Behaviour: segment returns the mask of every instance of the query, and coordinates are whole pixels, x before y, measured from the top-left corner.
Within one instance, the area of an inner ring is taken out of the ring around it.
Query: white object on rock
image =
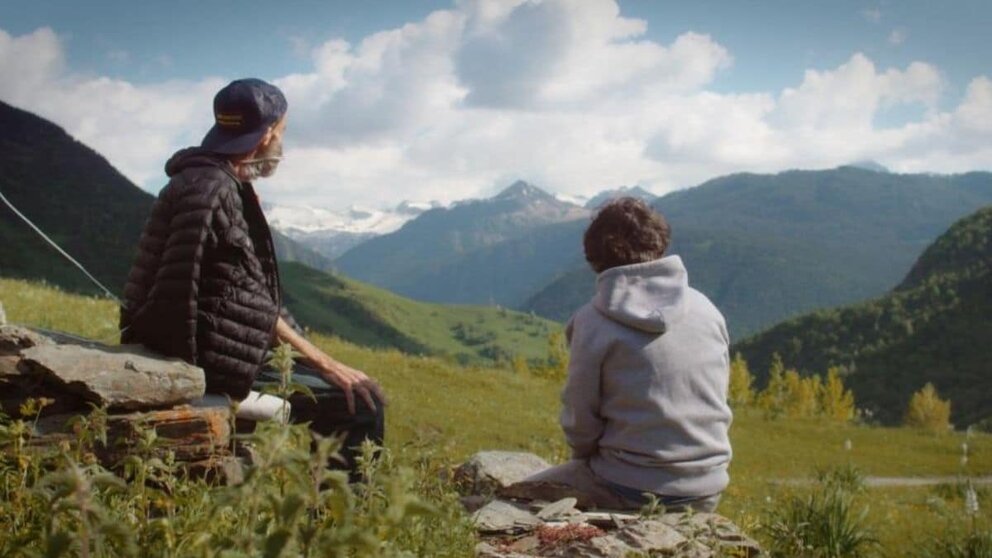
[[[258,422],[265,421],[275,421],[285,423],[289,422],[291,406],[289,401],[270,394],[263,394],[256,391],[250,391],[248,396],[239,403],[235,414],[236,418],[246,420]],[[191,404],[197,407],[229,407],[229,401],[226,396],[217,394],[207,394]]]

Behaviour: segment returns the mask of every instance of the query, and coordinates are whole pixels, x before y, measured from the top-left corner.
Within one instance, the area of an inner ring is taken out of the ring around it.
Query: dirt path
[[[932,486],[942,484],[954,484],[962,481],[962,477],[956,476],[904,477],[893,477],[867,476],[863,478],[865,486],[885,488],[890,487],[917,487]],[[774,482],[779,484],[796,485],[814,484],[814,479],[807,478],[805,479],[783,479]],[[992,485],[992,476],[969,477],[973,485]]]
[[[866,476],[864,480],[866,486],[871,487],[907,487],[930,486],[942,484],[954,484],[962,481],[962,477],[954,476],[914,477],[888,477]],[[973,485],[988,485],[992,484],[992,476],[984,476],[982,477],[972,477],[969,479]]]

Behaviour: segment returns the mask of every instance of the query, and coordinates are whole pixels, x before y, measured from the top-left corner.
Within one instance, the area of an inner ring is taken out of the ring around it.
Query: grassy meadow
[[[286,293],[286,303],[297,318],[314,331],[332,335],[363,346],[400,349],[406,353],[446,357],[462,364],[489,363],[520,357],[533,361],[545,361],[548,356],[548,335],[561,329],[560,324],[537,316],[491,306],[447,305],[416,301],[377,287],[330,273],[321,272],[296,263],[282,265],[281,274]]]
[[[379,378],[390,398],[387,419],[387,445],[400,460],[416,461],[426,455],[443,462],[456,463],[481,449],[529,450],[556,462],[568,455],[557,424],[559,385],[553,381],[500,369],[460,366],[438,358],[406,355],[398,351],[369,349],[318,333],[313,340],[332,355]],[[763,529],[775,509],[791,497],[810,491],[808,482],[819,469],[853,466],[868,476],[903,477],[950,476],[964,478],[992,475],[992,436],[980,433],[949,432],[938,436],[904,428],[888,428],[830,423],[814,419],[766,419],[756,412],[737,412],[731,432],[734,454],[731,482],[719,510],[761,540],[769,542]],[[873,531],[879,542],[877,553],[883,556],[917,556],[936,539],[950,537],[964,528],[992,529],[992,486],[976,486],[979,511],[966,517],[964,493],[954,483],[935,487],[907,487],[865,488],[855,499],[856,510],[867,509],[864,524]],[[0,280],[0,298],[10,322],[53,328],[108,342],[115,339],[116,307],[112,302],[65,294],[45,286],[13,280]],[[967,443],[967,460],[963,461],[962,443]]]

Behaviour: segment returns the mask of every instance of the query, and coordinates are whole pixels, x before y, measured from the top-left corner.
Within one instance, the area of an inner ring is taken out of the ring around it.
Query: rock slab
[[[731,556],[746,558],[766,556],[760,546],[728,519],[717,514],[687,512],[648,516],[629,511],[581,511],[575,498],[545,500],[542,495],[518,498],[501,489],[547,467],[547,463],[535,455],[507,452],[481,452],[457,469],[455,477],[463,487],[478,490],[462,499],[474,507],[491,500],[472,515],[481,539],[475,550],[478,557],[489,558],[567,557],[574,558],[626,558],[632,556],[669,556],[687,558],[713,558]],[[500,498],[492,499],[493,493],[500,493]]]
[[[466,462],[455,470],[454,479],[459,486],[474,494],[492,494],[524,479],[551,466],[543,459],[531,453],[499,451],[483,451],[475,454]]]
[[[527,511],[505,501],[495,500],[474,513],[472,519],[478,531],[485,533],[512,533],[533,530],[543,522],[539,518]]]
[[[136,346],[126,346],[111,348],[91,348],[68,345],[39,344],[20,350],[22,362],[18,368],[26,367],[30,374],[41,377],[42,381],[66,392],[75,394],[94,404],[118,410],[138,410],[179,405],[202,397],[205,391],[204,370],[176,359],[166,359],[151,354]]]
[[[226,455],[229,451],[232,431],[230,409],[225,407],[200,408],[183,405],[170,409],[122,414],[111,414],[106,416],[106,445],[99,448],[97,452],[101,462],[111,466],[130,454],[141,445],[145,432],[152,429],[155,433],[155,453],[164,454],[171,451],[177,461],[193,463]],[[72,415],[53,415],[41,419],[37,422],[31,444],[41,447],[55,446],[61,439],[70,439],[76,436]]]

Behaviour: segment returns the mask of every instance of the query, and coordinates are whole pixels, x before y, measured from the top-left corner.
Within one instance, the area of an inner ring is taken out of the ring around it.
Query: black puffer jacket
[[[160,193],[139,243],[138,253],[124,289],[125,307],[121,309],[122,343],[142,343],[154,351],[193,363],[205,369],[208,391],[227,394],[239,400],[246,396],[272,342],[280,307],[280,285],[272,237],[251,183],[240,183],[229,164],[195,147],[177,152],[165,166],[171,180]]]

